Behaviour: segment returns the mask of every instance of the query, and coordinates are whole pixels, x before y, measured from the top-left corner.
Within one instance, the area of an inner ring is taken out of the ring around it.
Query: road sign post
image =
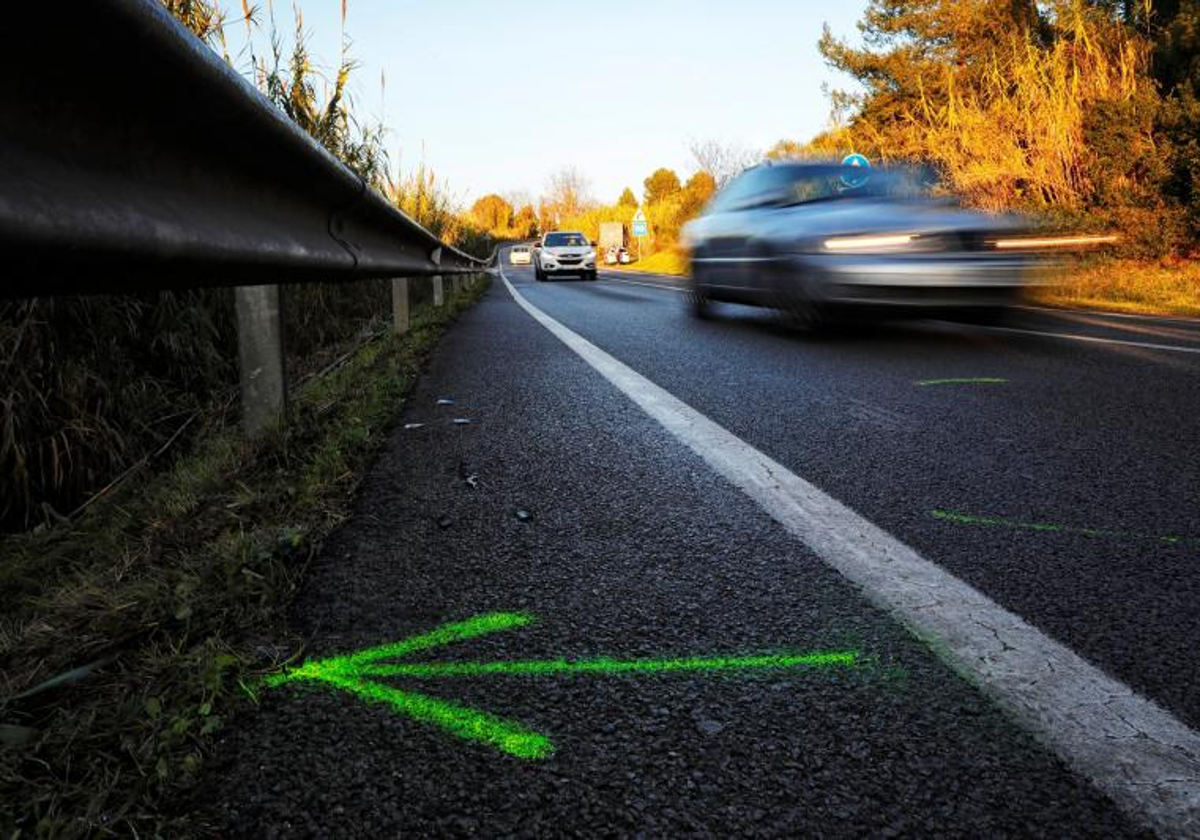
[[[640,262],[643,257],[643,241],[649,232],[648,220],[644,212],[643,208],[639,206],[632,220],[632,233],[638,240],[638,261]]]

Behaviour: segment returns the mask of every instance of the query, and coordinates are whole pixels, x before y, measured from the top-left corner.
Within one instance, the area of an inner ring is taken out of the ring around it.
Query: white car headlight
[[[875,235],[840,237],[825,240],[824,245],[826,250],[835,252],[858,251],[886,251],[907,248],[918,238],[916,234],[879,234]]]

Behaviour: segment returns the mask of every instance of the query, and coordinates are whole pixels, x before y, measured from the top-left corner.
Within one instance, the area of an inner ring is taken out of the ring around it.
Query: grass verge
[[[1200,260],[1153,262],[1124,259],[1099,259],[1080,263],[1049,285],[1031,288],[1029,299],[1038,305],[1152,315],[1200,317]]]
[[[673,250],[667,250],[649,256],[642,260],[624,266],[605,266],[605,270],[615,270],[683,276],[688,275],[688,265],[685,252]]]
[[[447,296],[446,307],[420,309],[407,336],[384,335],[362,346],[339,367],[307,382],[293,397],[289,424],[248,443],[234,427],[212,427],[171,467],[97,504],[74,526],[7,538],[0,546],[0,696],[0,751],[0,836],[182,836],[199,829],[170,808],[192,784],[230,708],[254,700],[249,685],[296,653],[254,643],[280,618],[324,536],[344,519],[363,471],[385,438],[426,354],[458,314],[483,296],[487,283]]]

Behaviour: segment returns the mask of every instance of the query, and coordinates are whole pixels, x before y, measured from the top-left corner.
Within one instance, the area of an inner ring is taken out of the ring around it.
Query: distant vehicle
[[[628,232],[624,223],[618,222],[602,222],[599,227],[599,247],[606,252],[625,248],[628,244]]]
[[[711,299],[777,307],[799,325],[813,328],[829,318],[854,312],[893,315],[927,314],[951,310],[996,318],[1018,295],[1034,265],[1036,240],[1024,238],[1027,226],[1016,216],[995,216],[963,209],[950,200],[933,200],[915,170],[868,169],[830,164],[785,163],[755,167],[739,176],[713,198],[700,217],[685,225],[683,239],[692,259],[692,296],[696,314],[703,316]]]
[[[510,263],[514,265],[523,264],[528,266],[531,262],[531,246],[527,245],[514,245],[510,251]]]
[[[629,264],[631,260],[628,250],[623,247],[619,248],[609,248],[605,256],[605,263],[609,265],[624,264]]]
[[[597,276],[595,243],[591,242],[580,232],[568,231],[556,231],[545,234],[535,250],[533,258],[536,280],[544,281],[555,275],[572,274],[587,280],[595,280]]]

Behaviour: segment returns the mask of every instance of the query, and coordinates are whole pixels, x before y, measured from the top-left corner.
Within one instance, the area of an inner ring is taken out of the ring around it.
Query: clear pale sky
[[[688,142],[711,139],[761,150],[784,138],[805,140],[826,127],[829,108],[821,84],[848,88],[850,81],[826,68],[815,46],[826,21],[837,35],[854,39],[866,0],[644,0],[595,0],[585,3],[549,2],[349,0],[346,29],[358,67],[351,85],[357,112],[383,117],[391,131],[387,146],[406,171],[424,158],[464,204],[488,192],[540,194],[552,172],[572,164],[588,179],[594,197],[610,203],[628,185],[640,196],[643,179],[658,166],[673,167],[683,178],[695,169]],[[337,64],[341,26],[341,0],[298,0],[314,61],[329,74]],[[249,68],[245,26],[231,19],[226,38],[239,70]],[[293,27],[290,2],[273,3],[280,33],[289,39]],[[266,42],[267,3],[260,2],[256,49],[261,53]],[[240,3],[224,0],[229,16],[240,15]],[[387,79],[381,99],[380,71]]]

